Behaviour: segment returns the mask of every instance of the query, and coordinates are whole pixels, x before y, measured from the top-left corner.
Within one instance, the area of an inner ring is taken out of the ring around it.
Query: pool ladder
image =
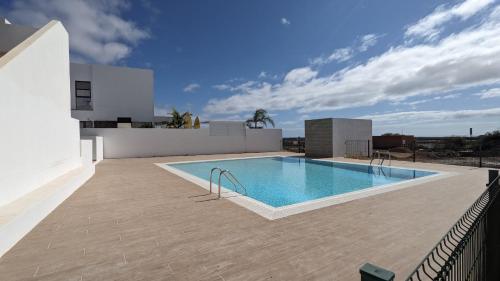
[[[378,162],[378,166],[381,167],[383,164],[385,160],[385,157],[382,157],[381,159],[380,151],[376,151],[377,155]],[[388,152],[389,166],[391,166],[391,154],[389,150]],[[370,162],[370,166],[372,166],[372,162],[374,161],[375,157],[374,158],[373,154]]]
[[[243,195],[247,196],[247,190],[229,170],[220,168],[219,167],[215,167],[211,169],[210,176],[210,195],[212,192],[212,179],[214,171],[218,171],[219,172],[218,185],[218,199],[222,198],[221,197],[221,179],[223,175],[226,178],[233,184],[235,193],[236,192],[238,192],[238,185],[244,191]]]

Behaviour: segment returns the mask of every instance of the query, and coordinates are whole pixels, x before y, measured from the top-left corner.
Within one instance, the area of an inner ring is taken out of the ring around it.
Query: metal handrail
[[[221,180],[222,176],[225,176],[233,185],[235,189],[235,192],[237,192],[237,188],[236,184],[237,184],[242,187],[245,192],[244,196],[245,195],[247,195],[247,192],[246,187],[243,186],[237,179],[229,170],[225,169],[226,170],[222,170],[219,175],[218,186],[218,197],[220,200],[221,196]],[[227,176],[228,175],[232,176],[231,177],[231,178]]]
[[[376,151],[378,161],[379,159],[378,165],[381,166],[382,166],[385,160],[385,159],[383,156],[381,159],[381,156],[380,151]],[[389,151],[387,151],[389,163],[389,167],[390,166],[392,165],[392,161],[391,152]],[[375,153],[373,153],[371,158],[370,163],[369,165],[372,166],[372,163],[375,159]]]
[[[372,155],[371,160],[369,165],[372,166],[372,163],[375,159],[375,153],[372,153]],[[377,152],[377,158],[380,162],[380,153],[377,149],[376,154]]]
[[[218,171],[219,172],[218,185],[218,198],[221,198],[221,177],[223,176],[227,178],[233,185],[235,189],[236,193],[237,191],[237,185],[238,185],[244,190],[244,194],[246,197],[247,193],[246,187],[229,171],[230,170],[219,168],[221,167],[215,167],[211,169],[209,181],[210,181],[210,185],[209,190],[211,195],[212,191],[212,180],[214,171]]]
[[[215,167],[211,169],[210,176],[210,187],[209,191],[210,189],[210,195],[212,192],[212,180],[213,172],[216,170],[220,171],[219,172],[219,179],[220,177],[220,173],[222,173],[223,169],[222,169],[218,167]]]
[[[244,189],[245,193],[245,195],[247,194],[246,187],[242,184],[241,183],[229,170],[225,170],[223,173],[224,176],[230,180],[234,185],[234,181],[241,187]],[[230,175],[231,177],[231,179],[228,178],[227,175]]]

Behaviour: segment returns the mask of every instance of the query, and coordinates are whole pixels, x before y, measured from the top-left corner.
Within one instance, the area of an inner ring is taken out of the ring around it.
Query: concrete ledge
[[[6,253],[39,223],[89,179],[94,175],[95,169],[95,165],[86,165],[71,171],[15,201],[0,208],[0,257]]]

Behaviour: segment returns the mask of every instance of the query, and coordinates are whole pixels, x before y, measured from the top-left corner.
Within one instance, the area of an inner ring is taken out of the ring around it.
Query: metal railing
[[[486,280],[486,248],[488,221],[488,213],[492,204],[497,198],[499,191],[498,181],[499,177],[498,174],[495,179],[491,181],[487,189],[474,203],[440,241],[406,280],[408,281],[421,280]],[[499,239],[496,237],[490,237],[490,239]]]
[[[234,187],[234,191],[244,195],[245,195],[246,197],[247,193],[246,187],[242,184],[240,182],[229,170],[220,168],[219,167],[215,167],[211,169],[209,181],[210,181],[210,185],[209,190],[211,195],[212,191],[212,179],[214,170],[219,172],[218,183],[218,197],[220,200],[221,196],[221,181],[222,175],[232,183]],[[242,188],[244,192],[245,193],[238,192],[238,186]]]
[[[500,280],[500,202],[498,198],[500,191],[500,176],[498,170],[489,170],[489,182],[486,189],[465,213],[450,229],[409,276],[405,281],[481,281]],[[361,281],[394,281],[395,273],[368,263],[360,268]]]
[[[305,138],[301,137],[296,137],[298,138],[283,138],[282,143],[282,149],[288,151],[299,153],[304,153],[305,151]]]
[[[368,165],[372,166],[374,160],[377,159],[378,161],[378,166],[383,166],[383,164],[385,160],[386,155],[388,156],[389,164],[390,167],[392,163],[391,156],[391,152],[389,151],[384,151],[383,155],[382,153],[381,155],[380,151],[376,151],[376,152],[372,154],[370,162],[370,164]],[[376,158],[375,159],[375,154],[378,157]]]
[[[212,182],[213,172],[215,171],[219,171],[219,179],[220,177],[220,173],[222,173],[223,169],[222,169],[218,167],[215,167],[211,169],[209,180],[210,183],[209,188],[210,195],[212,192]]]

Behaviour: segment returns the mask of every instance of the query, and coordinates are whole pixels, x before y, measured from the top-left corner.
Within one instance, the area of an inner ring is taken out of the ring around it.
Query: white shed
[[[357,156],[369,156],[372,151],[372,120],[360,119],[336,118],[327,118],[323,119],[305,120],[305,151],[307,157],[339,157],[356,155]]]

